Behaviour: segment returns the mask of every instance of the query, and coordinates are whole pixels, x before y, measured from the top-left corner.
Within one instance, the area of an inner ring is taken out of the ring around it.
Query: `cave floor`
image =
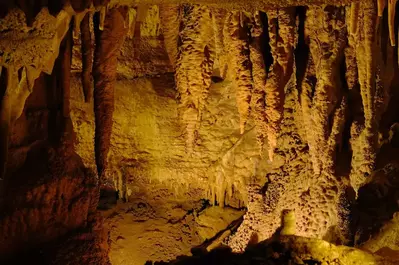
[[[173,199],[173,195],[171,193],[169,199],[164,199],[159,197],[143,200],[143,198],[130,198],[129,202],[118,201],[116,206],[102,212],[105,218],[105,224],[110,230],[111,249],[109,254],[112,265],[128,265],[145,264],[146,261],[169,261],[183,255],[190,255],[190,250],[194,247],[201,245],[205,240],[211,238],[221,231],[225,229],[234,221],[240,218],[245,212],[228,207],[210,206],[205,200],[195,201]]]

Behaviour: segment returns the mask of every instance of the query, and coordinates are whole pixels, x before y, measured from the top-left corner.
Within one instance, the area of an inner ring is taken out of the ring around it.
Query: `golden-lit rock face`
[[[204,253],[224,243],[234,252],[244,252],[242,257],[225,251],[226,261],[234,257],[251,260],[257,252],[245,252],[248,246],[267,240],[254,248],[270,251],[259,259],[287,262],[288,253],[293,264],[309,261],[339,262],[343,264],[394,264],[398,249],[398,131],[399,109],[397,105],[399,80],[398,65],[396,1],[305,0],[211,1],[168,1],[89,0],[64,2],[14,1],[0,5],[3,9],[0,18],[0,211],[0,261],[27,250],[34,252],[34,243],[43,243],[44,256],[34,258],[49,259],[58,264],[77,264],[79,256],[73,257],[60,248],[76,248],[87,264],[144,264],[146,260],[169,261],[180,255],[196,254],[195,262],[208,259]],[[103,212],[104,220],[95,209],[97,205]],[[87,247],[93,252],[92,257],[84,252]],[[105,241],[110,230],[110,245]]]

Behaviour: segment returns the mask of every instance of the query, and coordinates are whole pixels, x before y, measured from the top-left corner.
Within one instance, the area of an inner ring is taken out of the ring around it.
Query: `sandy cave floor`
[[[172,199],[166,200],[162,197],[158,196],[149,200],[145,200],[137,198],[126,203],[119,201],[116,206],[111,209],[103,211],[106,220],[105,224],[109,227],[111,243],[110,260],[113,265],[134,265],[145,264],[146,261],[167,261],[172,260],[181,255],[190,255],[191,248],[201,245],[206,239],[210,239],[222,230],[227,228],[230,223],[240,218],[244,212],[228,207],[223,208],[215,206],[209,206],[206,201],[180,201]]]

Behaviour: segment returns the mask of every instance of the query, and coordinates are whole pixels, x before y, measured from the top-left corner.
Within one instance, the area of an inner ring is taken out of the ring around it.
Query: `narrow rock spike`
[[[394,28],[395,24],[395,20],[396,6],[397,0],[388,0],[388,16],[389,30],[389,34],[392,47],[396,45],[395,30]]]
[[[262,25],[259,12],[254,15],[253,27],[252,25],[251,32],[252,41],[250,44],[250,58],[252,65],[253,91],[251,101],[251,105],[252,113],[256,127],[257,140],[260,148],[260,153],[262,154],[264,142],[267,136],[267,123],[265,109],[266,105],[265,104],[265,86],[267,74],[263,57],[261,49],[261,43]]]
[[[357,29],[359,16],[359,12],[360,4],[358,3],[352,3],[350,9],[350,19],[349,24],[350,26],[349,33],[354,36],[357,34]]]
[[[162,31],[164,39],[164,44],[171,64],[175,69],[176,63],[178,52],[179,26],[180,27],[180,5],[165,5],[160,5],[160,20],[161,18]]]
[[[100,12],[100,17],[99,28],[101,31],[104,30],[104,25],[107,11],[107,7],[105,6],[103,7],[101,7]]]
[[[116,79],[117,61],[118,56],[126,35],[127,35],[127,28],[124,26],[127,13],[126,8],[121,7],[112,9],[108,12],[106,18],[99,18],[97,13],[96,22],[101,24],[101,19],[105,20],[103,30],[100,30],[100,27],[95,26],[96,45],[93,66],[94,94],[95,132],[95,152],[97,169],[101,185],[105,185],[108,181],[105,173],[108,163],[108,156],[111,138],[113,122],[114,100],[114,87]]]
[[[377,0],[378,14],[379,17],[382,17],[383,15],[384,10],[386,6],[386,1],[388,0]]]
[[[82,64],[82,71],[81,76],[84,98],[86,103],[91,101],[93,92],[92,81],[92,77],[93,55],[92,38],[90,28],[90,17],[92,16],[88,12],[83,19],[80,25],[81,37],[81,42]]]
[[[229,45],[226,47],[228,50],[228,55],[231,62],[232,72],[236,89],[236,98],[238,110],[240,117],[240,133],[243,134],[245,130],[245,126],[249,117],[251,97],[253,87],[252,84],[252,73],[251,71],[252,67],[250,59],[250,53],[248,31],[246,24],[243,20],[248,19],[240,12],[234,11],[229,15],[228,24],[225,29],[225,37],[229,39],[224,42]]]
[[[186,147],[189,154],[193,151],[195,142],[200,124],[202,112],[205,107],[210,88],[215,54],[215,42],[210,9],[205,6],[199,5],[184,5],[185,16],[183,17],[182,26],[180,33],[180,43],[179,52],[177,56],[175,78],[180,97],[180,111],[183,123],[186,128]],[[172,49],[170,55],[173,56],[174,52]]]

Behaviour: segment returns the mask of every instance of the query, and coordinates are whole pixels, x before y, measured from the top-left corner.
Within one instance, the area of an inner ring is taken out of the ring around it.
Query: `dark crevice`
[[[270,68],[273,63],[273,59],[271,51],[270,40],[270,38],[268,30],[268,21],[267,16],[265,12],[260,12],[260,17],[262,22],[263,28],[263,30],[261,36],[261,50],[265,64],[266,70],[268,73],[270,70]]]
[[[309,56],[309,48],[306,42],[305,37],[305,27],[306,11],[306,7],[296,7],[296,16],[299,22],[298,27],[298,43],[296,48],[294,52],[295,57],[296,71],[297,86],[298,94],[301,94],[301,87],[305,74],[307,67]]]
[[[2,103],[1,103],[6,91],[7,87],[8,80],[7,79],[8,73],[8,69],[4,67],[3,66],[0,70],[1,71],[0,74],[0,108]]]

